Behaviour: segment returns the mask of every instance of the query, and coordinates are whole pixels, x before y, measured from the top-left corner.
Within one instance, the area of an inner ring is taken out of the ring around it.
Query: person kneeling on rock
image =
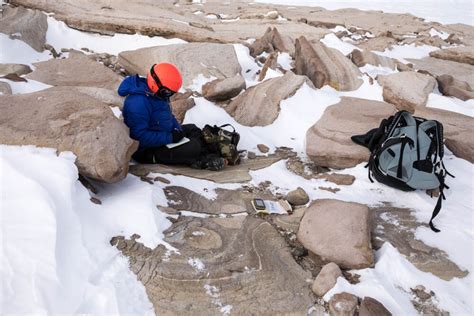
[[[226,160],[215,153],[210,152],[203,138],[201,129],[193,124],[180,125],[172,113],[169,98],[181,88],[182,80],[180,72],[172,63],[159,63],[152,66],[146,78],[136,75],[125,78],[118,88],[118,95],[126,97],[123,112],[124,122],[129,128],[131,138],[139,141],[139,149],[132,155],[133,159],[140,163],[185,164],[197,169],[222,170],[226,164]],[[168,145],[177,143],[181,143],[176,146]]]

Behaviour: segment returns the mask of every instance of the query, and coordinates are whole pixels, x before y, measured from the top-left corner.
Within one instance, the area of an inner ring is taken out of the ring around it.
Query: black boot
[[[225,159],[221,157],[214,155],[211,154],[201,158],[196,161],[192,164],[191,165],[192,168],[199,169],[205,169],[215,171],[219,171],[223,169],[225,167],[226,163]]]

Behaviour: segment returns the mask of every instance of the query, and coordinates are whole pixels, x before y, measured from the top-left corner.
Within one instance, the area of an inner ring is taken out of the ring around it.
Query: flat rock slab
[[[418,227],[428,225],[416,221],[416,219],[412,214],[411,210],[387,206],[370,209],[373,223],[372,238],[372,242],[375,249],[379,249],[385,242],[389,242],[415,266],[422,271],[431,273],[444,280],[450,281],[454,278],[462,278],[468,275],[469,272],[461,269],[453,262],[449,258],[447,254],[441,250],[427,245],[416,238],[414,233]]]
[[[459,47],[438,50],[436,51],[430,52],[429,56],[445,60],[450,60],[452,61],[474,65],[474,48],[471,46],[463,46]]]
[[[363,99],[348,97],[342,97],[340,102],[327,108],[320,120],[307,131],[306,138],[307,147],[306,152],[310,159],[314,161],[317,165],[332,168],[349,168],[368,160],[370,153],[368,149],[355,143],[351,140],[351,136],[355,135],[364,134],[371,129],[379,126],[382,119],[394,114],[396,110],[394,106],[387,103]]]
[[[426,57],[422,59],[406,59],[414,65],[414,68],[426,71],[435,76],[450,75],[458,80],[467,82],[471,87],[474,87],[474,66],[469,64],[463,63],[431,57]]]
[[[39,52],[43,52],[46,39],[46,33],[48,28],[47,17],[43,12],[36,10],[32,10],[21,7],[2,6],[2,10],[0,17],[0,32],[9,35],[13,38],[18,39],[26,43]]]
[[[68,59],[53,59],[46,61],[33,64],[37,68],[25,77],[54,86],[72,86],[74,87],[81,86],[110,89],[116,91],[123,78],[104,65],[96,61],[91,59],[84,54],[79,52],[70,52]]]
[[[220,79],[233,77],[241,73],[241,67],[238,61],[233,45],[229,44],[207,43],[190,43],[186,44],[178,44],[145,48],[131,51],[126,51],[119,54],[118,63],[124,67],[130,73],[145,76],[153,63],[166,62],[175,64],[182,74],[183,80],[183,87],[187,87],[201,74],[206,78],[214,77]]]
[[[180,217],[164,234],[164,240],[177,249],[179,253],[169,252],[161,245],[154,249],[146,248],[134,235],[130,240],[115,236],[111,241],[129,260],[131,269],[143,284],[157,314],[191,314],[198,315],[221,314],[227,311],[236,315],[261,314],[306,314],[308,309],[315,301],[307,280],[312,274],[303,270],[295,261],[284,238],[268,223],[256,217],[237,216],[230,218],[210,218]]]
[[[180,175],[207,180],[219,183],[241,183],[250,181],[252,179],[248,171],[262,169],[267,167],[280,160],[287,158],[289,154],[283,153],[273,155],[269,155],[268,157],[260,156],[255,159],[243,159],[241,164],[227,167],[223,170],[218,172],[214,171],[193,169],[189,167],[185,166],[160,165],[156,164],[139,164],[130,166],[130,173],[131,173],[137,176],[145,176],[151,173],[153,173]]]
[[[243,93],[238,96],[225,108],[228,113],[234,117],[236,121],[243,125],[250,126],[265,126],[274,122],[278,117],[280,110],[280,102],[295,94],[298,89],[305,83],[313,86],[306,76],[295,75],[292,71],[287,71],[284,76],[270,79],[263,82],[248,89]]]
[[[0,96],[0,143],[12,145],[35,145],[39,147],[46,147],[55,148],[60,151],[71,151],[77,156],[76,164],[81,174],[94,179],[106,182],[115,182],[121,180],[127,175],[129,162],[131,156],[138,146],[137,142],[129,138],[128,128],[119,120],[115,116],[108,106],[94,98],[76,91],[65,89],[50,88],[42,91],[26,94],[7,96]]]

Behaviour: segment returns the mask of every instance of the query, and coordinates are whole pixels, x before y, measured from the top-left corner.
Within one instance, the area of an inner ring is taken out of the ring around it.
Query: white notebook
[[[190,139],[186,137],[183,137],[179,142],[175,143],[171,143],[166,145],[167,148],[172,149],[172,148],[180,146],[190,141]]]

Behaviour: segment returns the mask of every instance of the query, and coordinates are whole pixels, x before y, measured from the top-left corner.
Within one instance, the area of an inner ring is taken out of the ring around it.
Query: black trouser
[[[193,124],[186,124],[181,126],[185,135],[190,141],[182,145],[172,148],[171,149],[165,146],[145,148],[138,151],[133,155],[133,159],[140,163],[149,164],[155,163],[166,164],[181,164],[190,165],[197,162],[211,153],[208,148],[203,138],[201,129]]]

